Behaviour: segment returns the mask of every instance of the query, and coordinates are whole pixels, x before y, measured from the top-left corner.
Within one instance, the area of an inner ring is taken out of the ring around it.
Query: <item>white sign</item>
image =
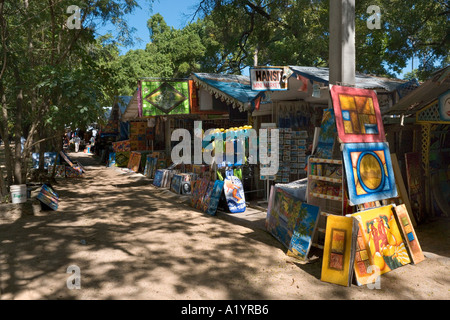
[[[286,67],[255,67],[250,69],[250,78],[251,82],[252,90],[259,91],[265,91],[288,90],[288,79],[292,73],[290,69]]]

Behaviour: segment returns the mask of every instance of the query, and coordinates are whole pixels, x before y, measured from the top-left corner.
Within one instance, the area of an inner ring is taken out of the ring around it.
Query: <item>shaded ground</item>
[[[170,192],[153,187],[148,180],[138,175],[127,174],[120,170],[97,165],[91,156],[79,153],[69,155],[82,161],[88,171],[84,179],[63,179],[54,187],[60,196],[59,211],[40,211],[40,206],[31,200],[25,205],[0,205],[0,299],[152,299],[175,300],[208,299],[264,299],[450,299],[450,282],[449,267],[450,255],[449,218],[417,227],[416,232],[428,259],[417,265],[407,265],[381,276],[381,289],[375,290],[354,286],[347,288],[320,281],[321,260],[306,265],[286,256],[284,247],[261,227],[263,221],[256,219],[241,219],[222,213],[213,218],[182,203],[185,199]],[[67,267],[77,265],[81,272],[81,290],[69,290]],[[24,207],[24,213],[20,213],[19,207]]]

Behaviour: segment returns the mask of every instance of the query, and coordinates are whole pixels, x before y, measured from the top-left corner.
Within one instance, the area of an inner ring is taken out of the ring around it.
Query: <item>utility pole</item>
[[[330,33],[329,48],[329,83],[335,85],[333,84],[341,83],[345,85],[355,85],[355,72],[356,68],[355,57],[355,0],[330,0],[330,18],[329,29]]]

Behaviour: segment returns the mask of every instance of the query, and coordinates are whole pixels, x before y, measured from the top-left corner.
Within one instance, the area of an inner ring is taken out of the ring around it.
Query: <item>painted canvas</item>
[[[65,178],[65,165],[56,165],[55,178]]]
[[[64,151],[60,151],[60,155],[66,163],[72,167],[75,165],[74,163]]]
[[[208,207],[206,211],[206,213],[213,216],[216,215],[217,209],[224,185],[224,181],[218,180],[217,179],[214,183],[213,190],[211,194],[211,195]]]
[[[118,167],[127,167],[130,157],[131,152],[127,151],[122,151],[124,152],[116,152],[116,157],[115,159],[117,168]]]
[[[412,209],[412,213],[415,217],[417,222],[422,222],[425,218],[425,202],[424,195],[423,178],[424,174],[421,165],[421,157],[420,153],[416,152],[410,153],[405,153],[405,160],[407,181],[410,204]]]
[[[44,155],[44,168],[46,171],[49,167],[50,166],[54,166],[57,162],[57,153],[55,152],[45,152]],[[32,165],[34,169],[38,169],[39,167],[39,153],[32,153],[32,160],[33,164]]]
[[[234,213],[238,213],[245,212],[246,208],[245,194],[241,180],[233,174],[233,170],[226,170],[226,177],[224,181],[224,191],[227,202],[230,212]]]
[[[145,167],[144,170],[144,175],[148,178],[152,179],[154,177],[155,169],[156,171],[157,161],[158,159],[147,154]]]
[[[189,84],[188,81],[160,81],[156,80],[154,81],[142,81],[140,84],[142,96],[141,95],[142,107],[142,116],[146,117],[151,116],[174,114],[190,114]]]
[[[162,182],[164,175],[164,170],[160,169],[159,169],[155,171],[155,176],[153,180],[153,185],[157,187],[161,187]]]
[[[184,195],[188,195],[192,194],[192,182],[190,181],[182,181],[181,184],[180,193]]]
[[[194,207],[195,207],[196,203],[197,202],[199,197],[200,185],[202,180],[200,179],[196,179],[198,180],[193,181],[192,186],[192,193],[191,206]]]
[[[116,159],[115,161],[116,155],[116,153],[114,152],[110,153],[109,154],[108,167],[114,167],[116,164]]]
[[[273,188],[273,199],[267,214],[266,221],[265,223],[267,231],[271,234],[287,248],[289,248],[292,237],[295,229],[302,205],[302,202],[298,199],[292,196],[291,194],[280,188]]]
[[[200,209],[205,212],[208,210],[210,203],[212,194],[214,190],[214,182],[210,181],[206,192],[203,198],[203,202],[201,203],[201,207]]]
[[[355,254],[356,252],[356,245],[359,226],[358,222],[355,218],[335,215],[328,215],[326,222],[326,230],[323,255],[321,277],[321,281],[332,283],[344,286],[351,286],[353,275]]]
[[[371,90],[340,86],[333,85],[330,90],[335,116],[338,135],[342,143],[369,142],[385,142],[385,134],[377,97],[376,92]]]
[[[76,166],[71,167],[67,166],[65,166],[65,177],[68,178],[77,178],[82,177],[82,172],[81,168],[80,168]]]
[[[325,159],[332,159],[334,146],[336,139],[336,127],[334,113],[334,109],[324,109],[323,114],[320,132],[318,140],[317,148],[315,152],[314,157]]]
[[[205,196],[208,191],[208,189],[210,186],[210,181],[207,179],[202,179],[202,182],[199,187],[199,197],[194,207],[200,210],[203,210],[203,204]]]
[[[357,242],[358,244],[355,257],[355,274],[358,285],[364,285],[370,283],[374,280],[373,273],[378,269],[380,275],[407,264],[411,263],[409,256],[394,215],[393,210],[393,205],[388,205],[356,213],[350,216],[355,217],[359,223],[359,230]],[[368,269],[370,265],[373,269]]]
[[[394,213],[397,219],[397,222],[401,231],[411,259],[414,264],[417,264],[425,259],[419,242],[407,210],[405,204],[394,207]]]
[[[350,143],[342,145],[342,151],[347,181],[348,195],[351,205],[357,205],[369,202],[397,197],[397,190],[388,143]]]
[[[131,152],[128,164],[127,163],[127,168],[135,172],[138,172],[140,167],[141,157],[141,153],[139,152]]]
[[[312,238],[317,226],[319,214],[319,208],[320,207],[304,203],[301,203],[300,209],[297,217],[295,226],[293,230],[293,234],[288,248],[287,255],[301,260],[306,260],[308,257],[312,242]]]
[[[53,190],[53,188],[45,184],[41,187],[41,189],[39,193],[36,198],[42,203],[48,207],[55,211],[58,209],[59,197],[57,193]]]

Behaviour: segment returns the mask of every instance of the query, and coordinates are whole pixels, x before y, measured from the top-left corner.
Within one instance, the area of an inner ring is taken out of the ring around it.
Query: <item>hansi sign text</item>
[[[251,82],[252,90],[258,91],[275,90],[287,90],[288,88],[289,68],[279,67],[254,67],[250,69],[250,78]]]

